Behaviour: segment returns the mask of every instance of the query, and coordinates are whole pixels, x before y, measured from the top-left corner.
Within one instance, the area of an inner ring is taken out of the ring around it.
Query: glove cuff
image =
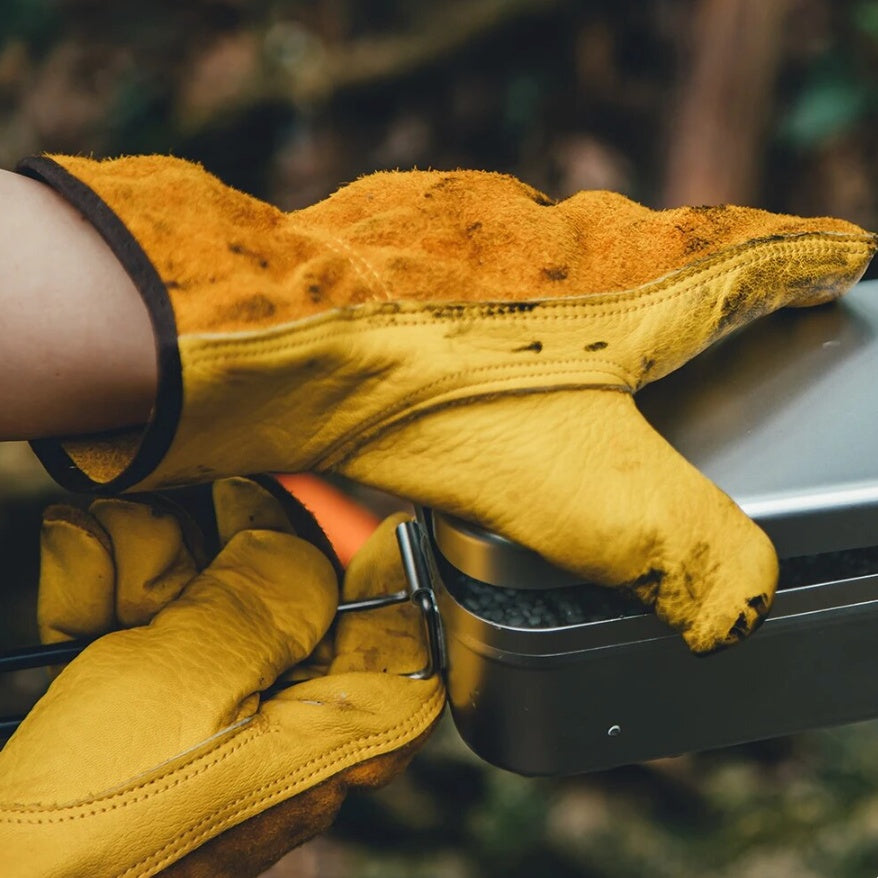
[[[52,477],[65,488],[77,492],[115,493],[125,490],[142,481],[156,468],[171,446],[182,411],[183,390],[181,361],[178,347],[176,322],[167,288],[144,250],[115,212],[91,189],[54,160],[44,155],[23,159],[16,168],[17,172],[48,185],[80,211],[102,236],[134,282],[147,308],[154,333],[158,371],[157,399],[148,424],[143,428],[105,435],[100,443],[102,467],[87,473],[77,465],[68,451],[67,443],[57,439],[39,439],[31,443],[33,449]]]

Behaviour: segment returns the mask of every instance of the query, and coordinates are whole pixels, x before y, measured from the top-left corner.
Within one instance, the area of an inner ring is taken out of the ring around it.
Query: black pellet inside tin
[[[465,574],[439,556],[437,562],[446,589],[466,610],[484,620],[509,627],[533,629],[553,628],[645,614],[649,612],[636,598],[622,592],[587,583],[554,588],[530,589],[513,589],[484,583]]]
[[[513,628],[542,629],[570,626],[648,614],[652,611],[630,593],[589,583],[555,588],[529,589],[509,588],[486,583],[471,577],[459,570],[437,553],[437,564],[446,589],[470,613],[486,621]],[[780,562],[779,589],[790,588],[849,579],[878,573],[878,546],[783,559]]]

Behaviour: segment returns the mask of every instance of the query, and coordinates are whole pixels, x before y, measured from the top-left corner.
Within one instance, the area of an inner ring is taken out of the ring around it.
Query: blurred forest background
[[[229,182],[289,209],[307,205],[362,173],[382,168],[463,166],[508,171],[559,198],[582,188],[612,188],[655,207],[692,203],[739,202],[789,212],[836,214],[872,227],[878,225],[874,161],[878,98],[878,4],[872,0],[658,0],[650,3],[556,0],[205,0],[137,2],[92,0],[4,0],[0,5],[0,166],[12,167],[23,154],[50,149],[108,155],[154,151],[198,159]]]
[[[586,187],[615,189],[653,207],[734,202],[794,213],[835,215],[878,229],[878,0],[657,0],[645,4],[609,0],[158,0],[0,0],[0,167],[12,168],[21,156],[45,150],[107,155],[156,151],[197,159],[228,182],[290,210],[310,204],[363,173],[382,168],[471,167],[512,172],[558,199]],[[376,795],[350,797],[333,831],[288,856],[269,874],[355,878],[515,876],[610,878],[638,875],[874,878],[878,871],[878,725],[866,724],[562,780],[527,780],[488,767],[467,753],[446,724],[404,777]],[[38,509],[56,493],[22,445],[0,446],[1,634],[6,644],[31,641]],[[33,677],[19,684],[25,699]]]

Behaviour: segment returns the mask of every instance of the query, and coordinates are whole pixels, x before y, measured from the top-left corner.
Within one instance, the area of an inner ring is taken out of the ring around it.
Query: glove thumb
[[[343,472],[352,478],[393,489],[417,501],[473,520],[540,553],[551,562],[580,574],[585,580],[630,589],[682,634],[692,651],[702,654],[738,641],[756,626],[770,607],[777,580],[777,560],[771,541],[724,493],[686,461],[644,420],[629,393],[593,389],[497,399],[443,410],[405,425],[362,449],[343,465]],[[461,436],[478,436],[478,443],[461,442]],[[434,465],[422,465],[427,454]]]

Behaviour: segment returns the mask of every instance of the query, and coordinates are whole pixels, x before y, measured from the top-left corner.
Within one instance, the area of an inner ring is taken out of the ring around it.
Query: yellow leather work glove
[[[0,753],[0,871],[5,878],[135,876],[254,876],[288,850],[328,826],[349,787],[381,785],[402,769],[440,715],[444,696],[440,679],[416,680],[400,676],[427,663],[418,613],[412,605],[341,616],[327,637],[339,596],[334,565],[312,544],[296,536],[275,496],[251,480],[233,479],[213,486],[222,551],[201,572],[177,518],[161,507],[114,499],[98,501],[88,512],[55,508],[46,519],[42,539],[40,627],[49,640],[95,635],[118,624],[138,626],[104,635],[66,666]],[[347,600],[404,587],[393,530],[395,520],[387,520],[348,568],[342,594]],[[262,700],[259,694],[290,669],[302,681]]]
[[[74,489],[111,491],[167,485],[257,470],[335,472],[470,519],[525,545],[591,581],[632,589],[700,653],[737,641],[753,628],[771,605],[777,573],[773,546],[735,505],[675,452],[639,415],[632,394],[746,322],[786,305],[813,305],[833,300],[860,278],[876,248],[876,237],[840,219],[799,219],[736,206],[652,211],[611,192],[583,192],[558,204],[509,176],[469,171],[381,173],[360,179],[315,206],[289,214],[229,188],[197,166],[169,157],[134,157],[110,161],[55,156],[28,159],[19,168],[65,195],[99,229],[137,284],[152,315],[159,347],[160,387],[154,418],[131,435],[35,443],[37,451],[56,478]]]

